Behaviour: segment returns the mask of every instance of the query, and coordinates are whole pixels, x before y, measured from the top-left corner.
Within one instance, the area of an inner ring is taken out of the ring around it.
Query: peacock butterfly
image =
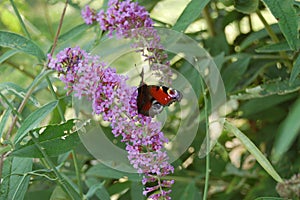
[[[182,94],[177,90],[164,86],[148,85],[144,83],[143,82],[139,88],[138,87],[137,105],[138,109],[138,113],[148,116],[154,117],[154,115],[161,113],[164,107],[164,106],[168,106],[174,102],[178,101],[179,102],[182,98]]]

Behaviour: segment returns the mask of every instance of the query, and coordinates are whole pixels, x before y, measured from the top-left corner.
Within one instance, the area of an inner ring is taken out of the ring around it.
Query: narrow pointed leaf
[[[34,56],[41,60],[45,60],[45,56],[42,50],[32,41],[28,39],[23,36],[13,33],[10,32],[0,31],[0,46],[5,47],[11,48],[15,50],[21,51],[23,52]]]
[[[25,194],[27,190],[29,184],[30,178],[29,176],[26,176],[26,173],[31,171],[32,169],[32,159],[24,158],[18,158],[8,157],[4,162],[3,171],[2,176],[3,180],[0,185],[0,200],[4,200],[8,199],[11,200],[15,200],[24,199]]]
[[[273,149],[272,159],[277,162],[291,146],[293,142],[294,142],[298,135],[300,130],[299,116],[300,110],[300,98],[298,98],[298,100],[294,103],[289,112],[285,120],[281,123],[279,128],[277,137],[276,137]]]
[[[0,83],[0,92],[2,91],[6,91],[11,94],[13,94],[20,98],[20,99],[24,99],[26,95],[27,90],[14,83],[8,82],[4,82],[6,83]],[[31,95],[29,98],[29,103],[31,103],[36,106],[40,106],[39,102],[37,100],[34,96]]]
[[[129,180],[136,181],[140,181],[141,179],[141,177],[137,174],[133,173],[123,172],[113,169],[103,164],[97,164],[89,169],[86,174],[88,176],[99,177],[112,178],[117,179],[121,178],[125,176],[128,177]]]
[[[277,181],[278,182],[283,182],[282,178],[279,175],[275,170],[271,164],[268,160],[263,154],[255,145],[252,141],[237,128],[233,125],[227,121],[225,121],[225,128],[230,132],[234,134],[243,144],[248,151],[255,157],[257,161],[265,170],[269,175],[273,177],[273,179]]]
[[[81,24],[77,26],[76,26],[70,30],[63,34],[58,38],[58,41],[59,43],[64,42],[73,38],[76,37],[76,36],[81,34],[85,31],[91,27],[91,26],[84,23],[85,24]]]
[[[173,27],[173,30],[179,31],[183,31],[186,30],[187,27],[199,17],[201,13],[204,8],[209,2],[209,0],[200,0],[202,1],[196,0],[192,0],[187,6]]]
[[[268,33],[267,33],[266,29],[261,29],[261,30],[254,32],[250,33],[249,36],[245,37],[247,38],[243,40],[239,47],[240,47],[240,51],[242,51],[244,50],[251,45],[257,41],[264,39],[266,37],[268,37]],[[274,33],[277,34],[281,33],[280,29],[278,25],[279,24],[272,24],[271,27]]]
[[[37,140],[40,146],[44,149],[48,156],[53,157],[67,152],[76,147],[80,143],[80,139],[77,132],[75,128],[75,120],[70,120],[65,123],[38,128],[31,131],[33,134],[37,136]],[[20,143],[16,144],[15,148],[11,155],[21,157],[27,157],[40,158],[44,156],[38,149],[35,144],[31,139],[31,136],[24,138]]]
[[[3,55],[0,56],[0,65],[2,63],[9,58],[19,52],[19,50],[14,50],[16,49],[5,52]]]
[[[0,138],[2,137],[4,130],[6,124],[8,120],[12,110],[10,108],[8,109],[7,109],[3,115],[3,116],[0,122]]]
[[[292,51],[292,50],[289,44],[285,41],[279,43],[266,45],[259,48],[255,49],[256,52],[261,53],[268,53],[284,51]],[[300,40],[297,40],[296,42],[297,48],[300,47]]]
[[[300,72],[300,55],[298,55],[297,58],[294,63],[291,74],[289,81],[289,84],[292,85],[293,85],[296,79]]]
[[[263,0],[273,15],[278,21],[279,26],[291,49],[296,50],[297,48],[297,44],[296,42],[299,36],[298,29],[298,24],[299,18],[297,15],[296,11],[293,6],[293,0],[283,0],[285,1],[279,0]]]
[[[91,199],[93,195],[98,194],[98,196],[99,196],[101,200],[110,200],[110,196],[106,189],[104,187],[104,182],[100,183],[97,183],[91,186],[88,191],[86,195],[87,198],[90,199]]]
[[[259,1],[257,0],[234,0],[234,5],[237,11],[238,10],[240,12],[247,14],[249,14],[255,12],[258,7],[259,3]]]
[[[53,109],[57,106],[58,101],[54,101],[45,105],[31,113],[24,121],[21,126],[18,130],[15,136],[14,143],[18,143],[29,131],[38,126],[41,121],[50,113],[51,113]]]

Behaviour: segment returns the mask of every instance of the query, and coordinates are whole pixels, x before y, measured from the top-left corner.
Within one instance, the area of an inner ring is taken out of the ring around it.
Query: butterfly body
[[[138,89],[137,105],[138,109],[138,113],[148,116],[154,117],[154,115],[158,114],[162,111],[165,106],[168,106],[174,102],[178,101],[178,102],[182,99],[182,95],[179,91],[165,86],[161,86],[151,85],[142,84]]]

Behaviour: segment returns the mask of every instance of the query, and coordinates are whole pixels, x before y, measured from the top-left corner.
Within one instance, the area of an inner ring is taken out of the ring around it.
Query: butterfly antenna
[[[144,67],[142,67],[142,70],[140,74],[139,72],[139,75],[141,78],[140,86],[144,84]],[[136,64],[135,65],[135,66],[138,72],[138,70]]]

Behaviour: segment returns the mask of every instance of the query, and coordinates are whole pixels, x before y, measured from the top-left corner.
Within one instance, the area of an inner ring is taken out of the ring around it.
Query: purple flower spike
[[[161,123],[153,121],[152,118],[138,114],[136,102],[137,96],[137,88],[128,86],[126,82],[128,78],[122,75],[117,74],[115,69],[107,67],[105,63],[99,61],[99,57],[91,55],[78,47],[73,48],[67,48],[57,54],[56,58],[49,57],[49,68],[58,71],[60,78],[65,84],[69,95],[72,91],[77,98],[86,97],[92,102],[93,112],[102,116],[104,120],[110,122],[112,128],[112,132],[115,137],[121,137],[123,142],[126,144],[126,149],[128,153],[128,158],[133,167],[137,169],[138,173],[143,174],[143,184],[150,183],[156,183],[156,186],[146,187],[144,192],[145,196],[154,191],[159,192],[148,196],[152,199],[158,199],[162,197],[166,199],[170,199],[169,194],[171,192],[170,188],[174,181],[160,181],[160,177],[173,173],[174,169],[168,161],[169,159],[166,152],[163,148],[163,144],[168,142],[161,131]]]
[[[142,55],[149,64],[150,68],[154,71],[154,74],[160,78],[161,84],[171,85],[171,81],[172,73],[170,68],[170,64],[167,60],[167,54],[163,52],[163,47],[160,43],[160,37],[157,32],[154,28],[154,23],[146,9],[138,4],[137,2],[132,2],[129,0],[122,1],[116,0],[110,0],[108,3],[108,7],[106,11],[100,10],[96,15],[94,10],[92,10],[88,7],[82,10],[82,14],[84,21],[88,24],[92,24],[96,19],[100,26],[103,31],[107,31],[109,36],[112,37],[114,32],[119,37],[129,38],[134,39],[134,43],[132,45],[133,48],[137,49],[137,51],[142,53]]]
[[[81,12],[81,14],[86,24],[93,24],[96,20],[96,11],[91,9],[89,6],[86,6],[85,9],[84,8]]]

